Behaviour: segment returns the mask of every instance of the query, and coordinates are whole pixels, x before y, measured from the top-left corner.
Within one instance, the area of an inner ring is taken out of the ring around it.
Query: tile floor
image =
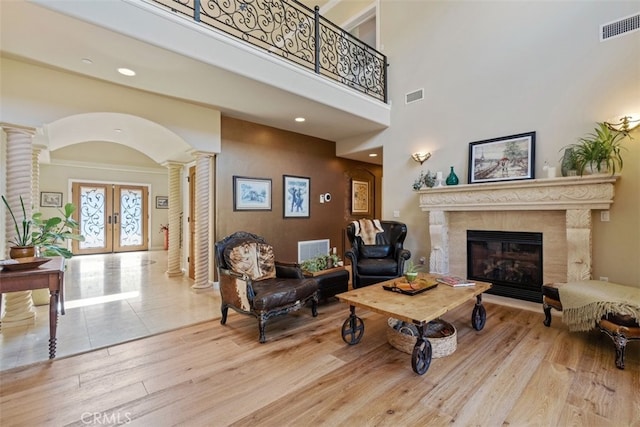
[[[195,291],[191,289],[192,281],[185,277],[168,277],[165,273],[167,266],[167,251],[150,251],[116,254],[76,256],[68,261],[65,276],[65,304],[66,314],[59,316],[57,334],[57,348],[56,357],[62,357],[135,339],[187,325],[220,317],[220,300],[218,291],[211,289]],[[0,333],[0,371],[48,359],[48,342],[49,336],[48,305],[35,307],[37,314],[35,324],[23,327],[1,328]]]

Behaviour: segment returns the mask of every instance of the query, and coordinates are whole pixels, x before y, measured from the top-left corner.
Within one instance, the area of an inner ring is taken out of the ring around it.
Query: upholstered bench
[[[638,320],[640,311],[640,301],[633,300],[635,293],[640,291],[630,287],[597,281],[586,281],[567,284],[563,283],[546,284],[542,286],[543,300],[543,308],[545,316],[544,325],[548,327],[551,325],[551,308],[563,311],[560,288],[564,286],[576,286],[585,285],[585,294],[591,288],[606,290],[611,287],[628,288],[631,296],[621,307],[623,311],[634,311],[636,315],[611,311],[615,306],[605,304],[613,304],[605,301],[600,316],[594,319],[591,328],[579,327],[575,328],[569,323],[570,330],[584,330],[593,328],[597,326],[600,330],[611,338],[615,346],[616,356],[615,365],[620,369],[624,369],[624,353],[627,342],[631,340],[640,340],[640,324]],[[563,321],[567,323],[563,312]]]

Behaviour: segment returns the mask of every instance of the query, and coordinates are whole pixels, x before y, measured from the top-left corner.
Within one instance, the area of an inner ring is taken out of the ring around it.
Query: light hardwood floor
[[[570,333],[557,316],[550,328],[543,327],[543,313],[485,302],[488,315],[486,327],[478,333],[469,326],[473,300],[443,317],[458,328],[458,348],[451,356],[433,360],[430,369],[421,377],[411,370],[410,356],[392,348],[386,339],[387,318],[361,309],[356,313],[364,319],[366,331],[360,344],[348,347],[340,337],[340,328],[348,313],[348,307],[334,300],[320,306],[318,318],[311,317],[309,308],[271,320],[267,325],[267,343],[259,345],[256,319],[230,311],[227,326],[214,320],[112,347],[0,373],[0,425],[33,425],[44,426],[126,424],[141,426],[220,426],[235,425],[258,426],[448,426],[640,426],[640,344],[628,344],[625,371],[615,368],[612,340],[598,332]]]
[[[190,286],[194,283],[185,276],[167,277],[167,251],[148,251],[115,254],[77,256],[67,261],[65,275],[65,302],[66,314],[59,316],[57,336],[57,356],[62,357],[108,346],[207,320],[220,316],[220,292],[210,289],[194,291]],[[32,324],[18,327],[3,327],[0,331],[0,371],[48,359],[49,320],[48,305],[34,307],[38,316]]]

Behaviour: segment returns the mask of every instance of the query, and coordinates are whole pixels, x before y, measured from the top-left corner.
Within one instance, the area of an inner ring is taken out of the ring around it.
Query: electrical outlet
[[[395,218],[399,218],[400,216],[400,211],[398,210],[394,210],[393,213],[393,217]]]
[[[598,279],[601,281],[606,281],[607,283],[609,279],[607,278],[609,277],[604,276],[602,276]]]
[[[420,257],[419,259],[419,263],[420,265],[424,265],[426,261],[426,258],[424,257]]]
[[[606,211],[601,211],[601,222],[609,222],[610,220],[610,214],[608,210],[604,210]]]

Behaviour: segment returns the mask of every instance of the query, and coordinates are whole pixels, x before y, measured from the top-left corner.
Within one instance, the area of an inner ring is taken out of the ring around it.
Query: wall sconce
[[[616,122],[603,122],[610,130],[620,132],[626,135],[640,124],[640,118],[636,115],[625,115]]]
[[[431,153],[427,153],[418,152],[411,154],[412,159],[417,162],[421,164],[421,165],[431,157]]]

